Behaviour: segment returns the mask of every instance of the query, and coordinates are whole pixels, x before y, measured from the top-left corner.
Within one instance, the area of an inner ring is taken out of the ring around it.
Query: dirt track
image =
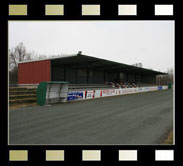
[[[172,129],[173,127],[173,90],[163,90],[165,91],[150,92],[112,97],[103,98],[73,103],[59,104],[51,106],[38,106],[22,108],[15,110],[9,111],[9,143],[12,144],[158,144],[162,143]]]

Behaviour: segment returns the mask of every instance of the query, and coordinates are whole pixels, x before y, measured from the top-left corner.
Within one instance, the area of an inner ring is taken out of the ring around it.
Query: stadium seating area
[[[139,83],[127,82],[116,83],[114,82],[106,82],[103,84],[69,84],[69,90],[89,90],[102,89],[121,88],[130,88],[143,87],[154,86],[156,85],[150,84]]]
[[[111,82],[105,82],[106,85],[110,85],[111,87],[122,88],[135,88],[138,86],[134,83],[126,82],[117,83]]]
[[[69,90],[88,90],[103,89],[109,89],[114,88],[116,87],[111,87],[111,85],[103,84],[69,84]]]
[[[108,89],[115,88],[113,89],[118,88],[129,88],[136,87],[138,86],[134,83],[124,82],[126,83],[122,83],[118,84],[120,83],[108,82],[103,83],[105,84],[69,84],[69,90],[87,90],[102,89]]]

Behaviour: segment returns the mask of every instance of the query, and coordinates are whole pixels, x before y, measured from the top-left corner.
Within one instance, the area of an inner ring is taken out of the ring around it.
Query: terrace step
[[[24,90],[26,91],[9,91],[9,94],[11,95],[15,95],[18,94],[16,95],[25,94],[36,94],[36,91],[30,91]]]
[[[9,102],[10,105],[16,104],[20,104],[21,102],[21,104],[26,103],[33,103],[37,102],[37,99],[35,98],[25,98],[23,99],[10,99]]]
[[[25,88],[9,88],[9,92],[13,92],[22,91],[36,91],[36,89],[34,88],[29,88],[31,89]]]
[[[9,95],[9,99],[19,99],[32,98],[36,98],[36,94],[17,94],[19,95],[15,94],[11,95],[13,94]]]

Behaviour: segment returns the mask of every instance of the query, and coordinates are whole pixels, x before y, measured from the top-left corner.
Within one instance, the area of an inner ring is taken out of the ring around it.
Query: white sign
[[[95,90],[95,98],[103,97],[102,96],[102,90]]]
[[[163,91],[164,89],[168,89],[168,86],[162,86]]]
[[[90,99],[95,98],[95,91],[93,90],[87,90],[86,93],[86,99]]]
[[[125,94],[134,93],[134,88],[124,88],[126,89],[122,89],[122,94]]]
[[[117,95],[116,94],[116,89],[104,89],[106,90],[102,90],[102,97],[109,96]]]

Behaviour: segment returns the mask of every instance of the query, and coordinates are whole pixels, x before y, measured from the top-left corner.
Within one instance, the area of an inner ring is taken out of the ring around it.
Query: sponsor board
[[[125,94],[134,93],[134,88],[124,88],[126,89],[122,89],[122,94]]]
[[[158,86],[158,90],[162,90],[162,86]]]
[[[95,90],[88,90],[86,91],[85,92],[85,97],[86,99],[90,99],[95,98]]]
[[[122,89],[118,89],[120,90],[120,94],[122,94]]]
[[[90,99],[103,97],[119,95],[124,94],[136,93],[152,91],[166,89],[169,87],[167,86],[154,86],[152,87],[144,87],[132,88],[128,88],[120,89],[122,88],[116,89],[112,89],[96,90],[79,91],[73,91],[68,93],[68,95],[67,100],[69,101],[73,100]]]
[[[95,90],[95,98],[103,97],[102,96],[102,90]]]
[[[144,92],[150,91],[150,87],[144,87]]]
[[[138,89],[136,88],[132,88],[134,89],[134,93],[137,93],[138,91]]]
[[[106,90],[102,90],[102,97],[108,96],[112,96],[117,95],[117,91],[116,90],[118,89],[104,89]]]
[[[121,89],[116,89],[115,92],[116,90],[116,95],[120,95],[121,93]]]
[[[162,86],[163,91],[164,89],[168,89],[168,86]]]
[[[145,92],[158,90],[158,87],[156,86],[152,86],[154,87],[139,87],[137,88],[137,92]]]
[[[111,89],[111,94],[112,96],[117,94],[116,91],[116,89]]]
[[[71,91],[73,92],[68,92],[67,100],[69,101],[76,100],[80,100],[84,98],[84,94],[83,91]]]
[[[138,87],[137,90],[137,92],[144,92],[144,88],[142,87]]]
[[[154,87],[149,87],[150,89],[150,91],[154,91],[158,90],[158,87],[156,86],[152,86]]]

